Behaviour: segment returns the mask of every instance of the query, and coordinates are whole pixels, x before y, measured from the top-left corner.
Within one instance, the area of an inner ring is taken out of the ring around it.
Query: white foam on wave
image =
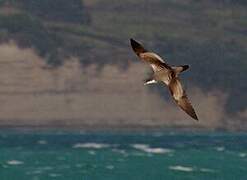
[[[239,157],[243,158],[247,156],[247,154],[245,153],[239,153]]]
[[[54,177],[54,178],[62,176],[61,174],[54,173],[50,173],[49,175],[50,177]]]
[[[117,161],[120,162],[125,162],[126,160],[122,158],[118,158]]]
[[[42,174],[43,171],[41,170],[35,170],[33,171],[29,171],[25,173],[28,175],[33,175],[38,174]]]
[[[158,154],[163,154],[172,152],[172,151],[171,149],[159,148],[151,148],[149,145],[145,144],[133,144],[132,147],[139,150],[149,153]]]
[[[110,146],[108,144],[98,143],[78,143],[74,145],[73,144],[73,148],[87,148],[96,149],[107,148]]]
[[[177,171],[191,172],[195,170],[191,167],[178,165],[176,166],[169,166],[169,169]]]
[[[24,164],[24,162],[16,160],[10,160],[6,162],[8,165],[19,165]]]
[[[47,144],[47,141],[43,140],[39,140],[37,143],[41,145],[43,145]]]
[[[96,155],[96,152],[92,150],[91,150],[87,152],[91,155]]]
[[[211,173],[216,171],[215,170],[206,168],[200,168],[185,166],[177,165],[175,166],[169,166],[170,171],[171,170],[180,171],[187,172],[198,171],[207,173],[207,172]]]
[[[225,147],[216,147],[216,150],[220,152],[225,150]]]
[[[41,170],[49,171],[54,169],[54,168],[50,166],[46,166],[44,167],[40,167]]]
[[[69,165],[64,165],[66,164],[62,165],[61,165],[56,168],[63,169],[70,169],[72,167]]]
[[[204,168],[200,168],[200,171],[203,172],[215,172],[215,170],[211,169]]]
[[[107,165],[106,168],[110,170],[113,170],[115,167],[112,165]]]
[[[76,164],[75,167],[80,168],[84,167],[83,166],[83,164]]]
[[[65,161],[67,159],[65,157],[61,156],[60,156],[56,158],[57,160],[61,161]]]
[[[121,149],[114,149],[116,148],[112,149],[112,152],[118,153],[123,155],[125,157],[129,156],[128,155],[128,154],[125,150]]]

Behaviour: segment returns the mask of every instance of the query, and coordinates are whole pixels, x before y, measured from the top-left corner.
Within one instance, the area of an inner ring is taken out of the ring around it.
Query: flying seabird
[[[189,67],[188,65],[176,66],[171,66],[169,65],[158,55],[145,49],[142,45],[133,39],[130,39],[130,42],[133,49],[139,58],[146,62],[150,64],[152,68],[154,73],[153,73],[152,77],[145,81],[144,85],[156,83],[161,82],[165,83],[168,87],[177,105],[189,115],[194,119],[198,121],[198,118],[193,107],[192,106],[188,98],[184,89],[183,88],[179,78],[178,75],[182,72],[188,69]]]

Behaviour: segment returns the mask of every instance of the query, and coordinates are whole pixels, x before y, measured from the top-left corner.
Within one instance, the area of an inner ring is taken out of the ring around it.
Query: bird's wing
[[[160,56],[152,52],[147,51],[141,44],[136,41],[132,39],[130,39],[131,45],[134,51],[141,59],[150,64],[154,72],[156,72],[160,70],[165,68],[171,70],[171,67],[167,64],[164,61]]]
[[[194,119],[198,121],[198,118],[193,107],[192,106],[187,96],[185,91],[184,91],[179,79],[177,78],[173,78],[169,84],[168,86],[171,93],[178,106]]]
[[[136,53],[139,57],[141,53],[149,52],[142,46],[142,45],[133,39],[130,39],[131,45],[135,53]]]

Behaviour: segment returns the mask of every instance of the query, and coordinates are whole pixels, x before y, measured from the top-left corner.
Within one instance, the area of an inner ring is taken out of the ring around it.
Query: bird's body
[[[155,72],[153,76],[154,80],[156,80],[158,82],[163,82],[167,85],[169,85],[169,84],[174,76],[175,76],[174,72],[172,70],[162,69],[162,70]]]
[[[182,109],[195,120],[198,120],[198,118],[194,110],[194,109],[190,103],[179,79],[178,75],[182,72],[188,69],[189,67],[188,65],[178,66],[170,66],[158,55],[152,52],[147,51],[141,44],[132,39],[131,40],[131,45],[134,51],[143,61],[148,63],[152,67],[153,71],[154,72],[152,77],[145,82],[145,85],[154,83],[161,82],[165,83],[168,87],[174,99],[178,106]]]

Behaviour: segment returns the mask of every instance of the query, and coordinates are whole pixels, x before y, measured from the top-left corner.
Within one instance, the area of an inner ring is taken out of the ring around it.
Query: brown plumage
[[[192,106],[184,90],[178,77],[179,74],[184,71],[188,69],[189,67],[188,65],[178,66],[172,67],[166,63],[165,62],[161,57],[156,54],[152,52],[147,51],[142,45],[133,39],[130,39],[131,45],[134,51],[137,55],[140,58],[145,62],[151,65],[152,68],[154,72],[153,77],[146,81],[145,85],[148,84],[154,83],[161,82],[165,83],[168,87],[174,99],[178,106],[194,119],[198,121],[198,118],[193,107]]]
[[[183,90],[180,80],[176,77],[172,79],[168,86],[171,93],[174,99],[178,106],[182,109],[193,118],[196,120],[198,120],[198,118],[186,94],[185,90]]]

